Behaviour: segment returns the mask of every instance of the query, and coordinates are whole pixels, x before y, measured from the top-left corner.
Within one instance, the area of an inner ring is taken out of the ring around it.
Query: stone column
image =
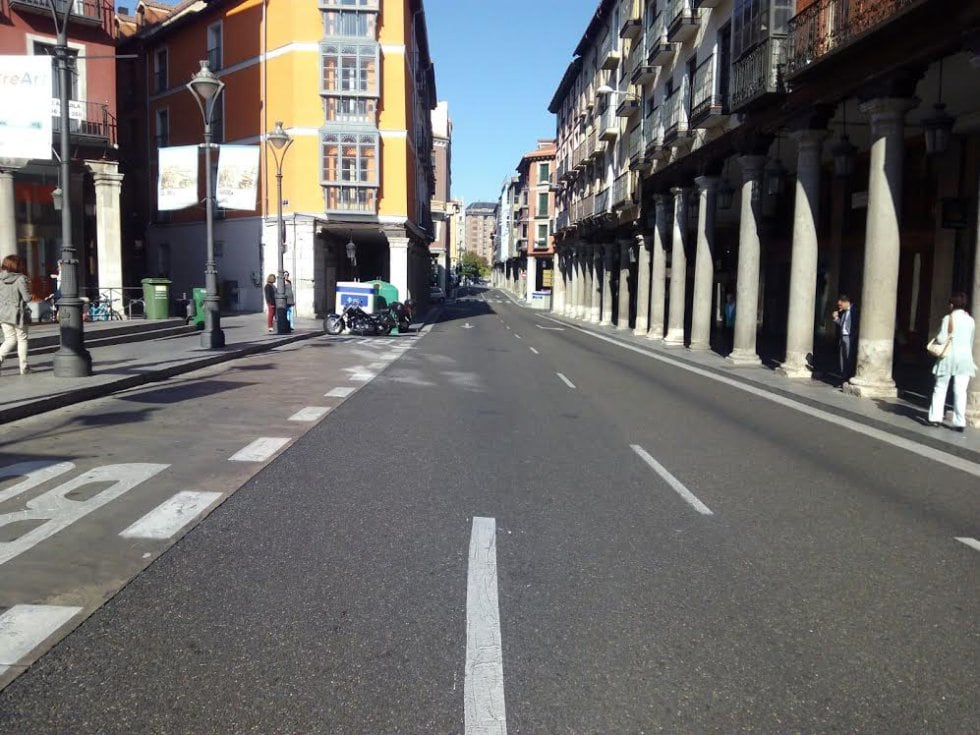
[[[525,298],[527,304],[533,303],[533,293],[536,289],[538,264],[538,258],[528,255],[527,260],[526,293]]]
[[[584,320],[588,314],[587,299],[587,291],[589,278],[588,269],[588,247],[583,243],[579,245],[577,264],[579,275],[579,280],[576,295],[576,306],[575,319]]]
[[[700,202],[698,220],[696,255],[694,273],[694,285],[690,350],[710,350],[710,341],[712,318],[712,308],[714,276],[714,238],[715,214],[717,190],[720,179],[715,176],[700,176],[695,179]]]
[[[599,324],[602,326],[612,326],[612,301],[614,269],[614,248],[617,246],[613,243],[602,244],[603,256],[603,261],[601,303],[601,315]]]
[[[761,361],[756,353],[761,246],[758,230],[757,216],[761,209],[762,175],[767,158],[763,156],[752,155],[739,157],[743,181],[741,193],[741,201],[736,298],[736,317],[733,352],[726,358],[738,366],[760,365]]]
[[[594,245],[590,250],[589,278],[588,319],[589,323],[598,324],[601,320],[601,277],[602,255],[600,247]]]
[[[640,234],[635,236],[635,246],[637,250],[637,260],[636,317],[634,331],[635,336],[645,336],[649,328],[650,306],[650,253],[651,237]]]
[[[567,254],[567,263],[568,285],[564,315],[569,318],[575,318],[578,293],[579,275],[578,268],[579,246],[576,244],[569,247]]]
[[[386,232],[389,249],[389,280],[398,290],[400,298],[404,300],[412,296],[410,288],[409,275],[409,249],[410,241],[408,237],[390,232]]]
[[[687,237],[687,211],[690,193],[690,189],[677,187],[672,189],[674,203],[673,231],[671,257],[671,271],[669,301],[667,319],[667,331],[664,338],[664,344],[671,346],[683,346],[684,342],[687,261],[685,248]]]
[[[865,253],[861,302],[857,303],[858,327],[857,368],[855,376],[843,388],[849,394],[871,398],[895,397],[897,393],[892,374],[900,247],[900,224],[905,114],[918,103],[911,98],[879,98],[868,101],[861,106],[862,111],[869,114],[871,122],[871,151]]]
[[[821,147],[827,132],[822,130],[799,130],[792,134],[798,145],[797,177],[794,212],[786,349],[786,357],[778,372],[790,378],[807,378],[811,376],[807,358],[813,350],[818,251],[817,224],[819,217]]]
[[[666,245],[669,235],[669,225],[671,198],[667,195],[657,194],[655,198],[655,226],[652,237],[652,251],[651,255],[652,263],[650,305],[650,330],[647,338],[659,340],[664,338],[665,332],[666,267],[667,256]]]
[[[554,254],[552,278],[552,296],[551,309],[553,313],[560,314],[564,308],[565,288],[563,273],[564,251],[556,249]]]
[[[980,427],[980,376],[972,378],[968,387],[966,415],[967,424],[972,427]],[[974,241],[974,264],[971,303],[975,317],[980,306],[980,217],[978,217]],[[973,355],[974,363],[980,366],[980,336],[975,336],[973,346]]]
[[[109,161],[86,161],[87,167],[92,170],[96,201],[96,237],[98,257],[98,277],[99,291],[109,296],[112,310],[117,311],[121,316],[125,314],[123,299],[123,274],[120,197],[123,175],[118,173],[118,163]]]
[[[13,171],[0,169],[0,254],[0,258],[17,252],[17,225],[14,178]]]
[[[615,326],[616,330],[629,330],[630,295],[629,283],[630,267],[630,250],[632,243],[627,240],[620,240],[619,245],[619,263],[617,320]]]

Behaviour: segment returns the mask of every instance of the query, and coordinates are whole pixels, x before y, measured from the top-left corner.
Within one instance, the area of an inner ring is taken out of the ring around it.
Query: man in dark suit
[[[838,328],[839,366],[842,382],[847,382],[854,374],[855,355],[854,350],[857,343],[857,313],[854,305],[847,294],[841,293],[837,302],[838,309],[833,312],[833,319]]]

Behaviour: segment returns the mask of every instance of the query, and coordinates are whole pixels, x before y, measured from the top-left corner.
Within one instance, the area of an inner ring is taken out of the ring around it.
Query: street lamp
[[[57,39],[54,49],[59,79],[60,124],[59,137],[60,175],[63,192],[63,205],[61,211],[62,247],[60,270],[61,276],[61,296],[58,302],[60,346],[53,356],[53,374],[59,377],[86,377],[91,375],[91,354],[85,349],[82,315],[82,301],[79,294],[78,279],[79,264],[72,240],[72,219],[70,189],[69,103],[70,55],[67,40],[67,29],[74,3],[62,2],[60,6],[53,0],[48,1],[55,24]],[[64,8],[59,17],[58,7]]]
[[[204,122],[206,231],[207,247],[205,270],[206,288],[204,329],[201,340],[203,347],[213,349],[224,347],[225,338],[220,326],[220,312],[217,288],[217,273],[214,254],[213,219],[213,193],[211,163],[212,131],[211,127],[214,108],[225,85],[210,69],[208,60],[200,60],[200,69],[186,85],[200,108]]]
[[[283,201],[282,190],[282,165],[287,152],[293,140],[285,131],[281,121],[277,121],[273,132],[266,135],[267,143],[271,144],[273,154],[276,164],[277,192],[277,229],[278,263],[277,286],[275,302],[276,310],[276,334],[287,334],[291,332],[287,317],[287,310],[284,271],[284,254],[285,244],[282,205]]]

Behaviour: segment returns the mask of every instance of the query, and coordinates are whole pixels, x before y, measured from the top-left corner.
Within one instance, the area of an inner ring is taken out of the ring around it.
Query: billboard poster
[[[158,208],[159,211],[177,210],[198,204],[200,200],[198,193],[198,145],[159,148]]]
[[[52,115],[51,111],[52,83],[52,65],[50,56],[20,56],[0,55],[0,157],[50,160],[52,156]]]
[[[246,210],[256,210],[257,186],[259,175],[259,146],[221,145],[217,173],[216,194],[217,206],[225,209]]]

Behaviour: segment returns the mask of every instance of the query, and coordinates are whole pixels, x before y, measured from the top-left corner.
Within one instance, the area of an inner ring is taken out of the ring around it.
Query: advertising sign
[[[259,146],[221,145],[217,173],[216,196],[217,206],[221,208],[252,211],[256,208],[257,186],[259,175]]]
[[[11,157],[50,160],[52,156],[52,118],[51,109],[52,75],[51,57],[47,56],[0,56],[0,157]]]
[[[198,204],[200,200],[198,193],[198,146],[180,146],[159,148],[158,211],[178,210]]]

